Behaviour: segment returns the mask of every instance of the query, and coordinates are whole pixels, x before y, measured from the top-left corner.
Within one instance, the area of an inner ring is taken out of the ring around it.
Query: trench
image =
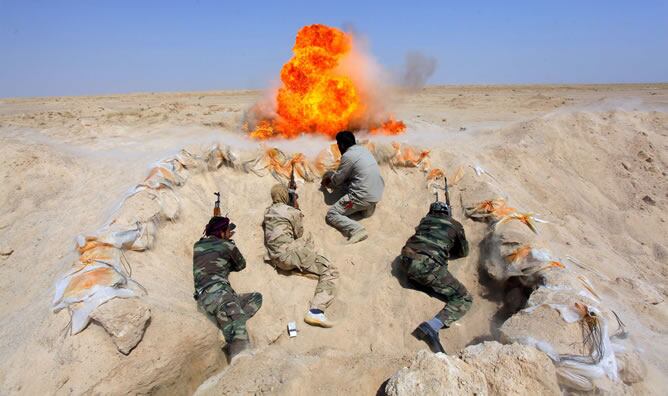
[[[262,259],[265,251],[261,226],[264,210],[270,203],[269,190],[276,180],[268,174],[258,176],[224,166],[213,170],[191,169],[184,184],[173,189],[178,209],[171,208],[172,220],[160,221],[153,248],[145,252],[127,252],[135,270],[133,277],[149,291],[146,301],[151,307],[153,317],[143,340],[128,358],[127,371],[162,360],[148,378],[138,378],[135,390],[151,393],[194,392],[206,394],[260,392],[285,394],[304,389],[317,389],[324,393],[376,393],[380,384],[409,362],[418,350],[427,348],[426,344],[414,338],[412,332],[421,322],[430,318],[443,307],[443,302],[408,283],[395,258],[433,200],[433,195],[425,185],[424,175],[419,169],[380,167],[386,183],[385,195],[372,217],[360,220],[370,233],[369,240],[353,245],[345,245],[343,236],[324,223],[324,217],[331,200],[313,183],[300,184],[299,191],[306,233],[310,233],[318,249],[336,265],[341,275],[337,298],[327,313],[338,325],[331,329],[310,328],[301,321],[315,286],[315,281],[305,277],[279,273]],[[192,300],[192,245],[199,237],[210,216],[215,191],[221,191],[221,208],[237,225],[235,241],[248,262],[245,271],[231,274],[230,280],[237,293],[260,291],[264,297],[263,307],[247,324],[255,348],[254,357],[226,366],[218,329]],[[450,269],[475,298],[472,308],[456,325],[442,332],[441,340],[447,352],[453,354],[469,345],[496,338],[496,329],[508,315],[504,310],[505,289],[490,284],[481,276],[480,263],[484,256],[484,249],[471,249],[469,257],[450,263]],[[459,217],[466,229],[470,245],[482,247],[488,226]],[[288,339],[285,329],[289,320],[298,322],[299,337]],[[150,202],[140,203],[132,207],[141,213]]]
[[[325,392],[356,391],[362,393],[375,393],[383,382],[407,363],[419,349],[425,349],[427,345],[413,337],[412,332],[419,323],[432,317],[443,305],[442,301],[408,281],[395,258],[434,198],[426,189],[415,190],[414,185],[424,183],[422,174],[414,169],[405,169],[395,172],[383,167],[383,175],[386,181],[386,195],[372,218],[361,220],[371,235],[369,240],[352,246],[342,245],[343,237],[323,221],[329,203],[314,184],[300,185],[300,205],[305,215],[304,228],[315,236],[316,243],[330,260],[335,262],[341,274],[339,295],[327,313],[338,323],[334,329],[321,329],[309,327],[302,322],[300,316],[305,309],[315,285],[313,280],[301,276],[279,273],[267,265],[248,266],[249,274],[236,274],[231,283],[241,291],[260,291],[265,297],[265,305],[248,323],[249,332],[257,348],[256,356],[229,367],[225,365],[217,369],[215,374],[199,385],[199,394],[213,394],[225,388],[240,392],[256,390],[287,394],[290,389],[321,389]],[[481,250],[473,248],[467,259],[450,264],[453,274],[465,284],[475,299],[473,307],[457,325],[442,332],[442,341],[448,353],[455,353],[469,345],[495,338],[496,320],[502,302],[481,280],[478,265]],[[253,186],[237,194],[248,199],[238,200],[231,196],[224,196],[222,207],[230,213],[247,213],[253,228],[239,227],[236,239],[241,251],[252,257],[264,252],[261,224],[263,210],[268,204],[268,190],[275,181],[272,177],[253,178]],[[248,175],[226,170],[214,172],[214,179],[228,186],[237,185]],[[473,247],[479,245],[486,225],[463,220]],[[298,338],[290,339],[285,335],[285,326],[289,320],[296,320],[300,331]],[[260,194],[250,194],[250,190],[267,192],[265,197]],[[397,213],[396,206],[404,209]]]

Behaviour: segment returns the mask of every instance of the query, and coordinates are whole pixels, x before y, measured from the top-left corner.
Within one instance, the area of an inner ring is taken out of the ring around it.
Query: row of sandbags
[[[521,295],[521,290],[529,291],[530,295],[517,309],[523,308],[511,317],[501,326],[500,333],[503,342],[516,342],[534,346],[548,354],[555,364],[561,386],[580,391],[592,391],[602,382],[619,383],[618,368],[614,350],[621,350],[621,339],[625,337],[622,323],[613,311],[604,311],[600,297],[587,277],[552,254],[539,232],[539,224],[546,223],[533,214],[520,211],[510,205],[498,182],[487,173],[468,171],[457,185],[464,214],[472,220],[488,223],[488,231],[481,244],[481,268],[499,286],[510,285],[506,293]],[[616,334],[611,334],[609,322],[620,325]]]
[[[125,298],[138,296],[145,292],[141,286],[131,278],[131,269],[125,259],[125,250],[142,251],[152,248],[159,223],[164,219],[175,220],[179,215],[179,200],[174,188],[186,182],[187,170],[183,162],[183,155],[179,154],[175,157],[159,162],[152,167],[144,181],[136,186],[126,194],[107,222],[93,234],[81,235],[76,238],[75,249],[77,257],[72,266],[56,283],[53,307],[55,313],[67,307],[71,314],[71,335],[81,331],[87,326],[91,313],[100,305],[116,297]]]
[[[278,149],[261,147],[253,151],[239,151],[225,145],[216,144],[196,154],[185,150],[152,166],[146,178],[125,195],[107,222],[92,234],[81,235],[76,238],[75,253],[77,257],[70,268],[56,283],[53,304],[54,313],[67,308],[71,315],[71,334],[77,334],[87,326],[92,312],[100,305],[114,298],[138,297],[146,291],[132,278],[131,269],[124,258],[124,251],[144,251],[153,247],[158,227],[163,220],[177,220],[180,209],[178,187],[184,184],[191,172],[213,171],[223,166],[262,176],[268,173],[282,181],[288,180],[294,167],[296,178],[311,183],[326,172],[337,168],[341,155],[335,143],[320,152],[314,161],[307,160],[303,154],[287,155]],[[432,169],[429,160],[429,152],[397,143],[379,144],[363,142],[381,164],[399,167],[419,167],[431,181],[444,173],[439,169]]]

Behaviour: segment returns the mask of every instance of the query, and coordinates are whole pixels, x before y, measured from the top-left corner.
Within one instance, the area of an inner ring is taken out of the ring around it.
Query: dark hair
[[[222,232],[227,230],[229,226],[230,222],[229,218],[225,217],[215,216],[210,219],[210,221],[206,226],[204,232],[207,237],[212,235],[217,236]]]
[[[355,135],[350,131],[345,130],[337,133],[336,138],[337,144],[339,148],[342,153],[348,149],[356,144]]]

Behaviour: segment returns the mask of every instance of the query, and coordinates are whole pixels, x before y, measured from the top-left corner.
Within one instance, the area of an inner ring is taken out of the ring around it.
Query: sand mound
[[[434,354],[422,349],[408,367],[402,369],[391,378],[385,388],[386,394],[391,396],[410,395],[456,395],[465,394],[488,395],[485,377],[483,373],[459,359],[450,357],[444,354]]]
[[[420,351],[407,367],[400,370],[390,378],[385,388],[386,394],[391,396],[420,394],[429,395],[457,395],[461,394],[496,395],[514,394],[519,395],[560,395],[555,369],[548,357],[534,348],[517,344],[503,345],[496,342],[486,342],[465,348],[457,358],[441,354],[433,354],[424,350]]]

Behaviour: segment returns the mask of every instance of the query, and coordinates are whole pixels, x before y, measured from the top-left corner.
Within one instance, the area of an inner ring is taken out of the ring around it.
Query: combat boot
[[[368,234],[366,230],[362,229],[363,230],[358,231],[351,235],[348,239],[347,244],[354,244],[365,240],[368,238]]]
[[[427,322],[423,322],[415,329],[414,334],[415,337],[427,343],[432,351],[432,352],[437,353],[446,353],[440,341],[438,331],[432,328]]]
[[[230,365],[239,358],[250,355],[250,342],[247,340],[236,339],[227,344],[227,360]]]

